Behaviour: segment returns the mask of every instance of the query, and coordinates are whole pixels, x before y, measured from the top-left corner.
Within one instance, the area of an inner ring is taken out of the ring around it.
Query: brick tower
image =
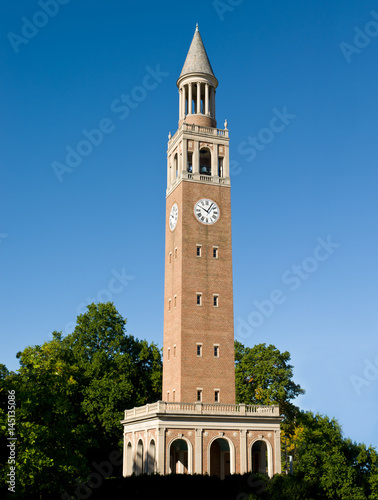
[[[280,439],[280,415],[278,406],[255,406],[235,403],[235,389],[230,184],[229,171],[229,135],[226,121],[224,129],[218,129],[215,114],[215,95],[218,82],[213,72],[197,26],[190,48],[177,84],[179,91],[179,127],[173,137],[169,134],[167,161],[166,222],[163,366],[163,388],[162,401],[127,410],[122,421],[124,438],[124,476],[156,472],[161,474],[178,473],[215,474],[223,478],[228,474],[254,471],[271,475],[281,472]]]
[[[231,221],[228,130],[216,129],[215,106],[215,92],[218,82],[214,75],[197,26],[182,72],[177,82],[179,90],[179,129],[168,143],[166,217],[165,288],[164,305],[163,400],[168,401],[219,403],[235,404],[235,386],[231,233]]]

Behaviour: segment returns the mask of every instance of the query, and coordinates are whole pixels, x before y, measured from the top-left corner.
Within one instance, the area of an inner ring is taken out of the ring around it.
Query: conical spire
[[[209,75],[215,78],[212,68],[203,43],[197,24],[196,28],[188,53],[181,73],[179,79],[184,76],[193,73],[200,73],[204,74]]]

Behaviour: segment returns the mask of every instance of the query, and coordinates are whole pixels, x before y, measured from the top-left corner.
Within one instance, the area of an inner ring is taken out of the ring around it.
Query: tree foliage
[[[17,373],[9,373],[4,366],[0,366],[1,427],[0,434],[1,444],[6,446],[6,398],[8,390],[14,390],[16,395],[17,475],[18,484],[24,491],[46,493],[66,490],[74,483],[84,481],[90,470],[90,463],[98,457],[102,458],[120,447],[121,430],[120,423],[125,409],[159,399],[161,395],[161,361],[160,352],[156,346],[136,339],[125,332],[126,321],[120,316],[112,303],[89,305],[86,313],[79,316],[73,333],[63,338],[61,333],[53,332],[52,339],[40,346],[29,346],[17,355],[20,362],[20,368]],[[5,483],[7,470],[4,466],[0,482]]]
[[[375,448],[355,443],[344,437],[339,423],[334,419],[309,412],[302,412],[293,404],[293,400],[305,391],[293,381],[293,366],[289,364],[290,356],[288,352],[281,352],[272,345],[259,344],[251,348],[245,346],[239,342],[235,342],[236,391],[238,402],[249,404],[278,404],[284,419],[281,428],[284,461],[287,454],[293,456],[294,477],[278,477],[269,483],[266,490],[267,498],[304,498],[324,498],[346,500],[378,500],[378,463],[377,452]]]
[[[160,399],[162,370],[160,351],[155,345],[136,339],[125,331],[126,322],[111,303],[89,305],[86,313],[79,316],[73,333],[64,337],[59,332],[53,332],[52,339],[39,346],[29,346],[19,353],[20,368],[17,373],[9,372],[4,365],[0,365],[0,472],[0,486],[5,485],[7,469],[7,395],[10,390],[16,393],[17,476],[18,490],[12,498],[27,498],[35,493],[40,498],[58,498],[59,493],[73,491],[78,483],[85,483],[95,461],[105,461],[114,451],[121,448],[121,421],[124,409],[142,405]],[[305,391],[293,381],[293,370],[288,352],[281,352],[272,345],[260,344],[251,348],[235,342],[236,391],[238,402],[249,404],[278,404],[284,417],[283,428],[283,442],[288,453],[294,457],[294,476],[278,475],[272,479],[258,478],[259,492],[252,490],[250,478],[234,493],[245,492],[244,498],[307,500],[329,499],[342,500],[378,500],[378,458],[376,449],[345,439],[338,421],[321,415],[300,411],[292,401]],[[108,482],[104,483],[93,495],[106,496]],[[123,484],[116,482],[120,495],[114,494],[111,498],[123,498]],[[120,476],[121,471],[114,469],[114,474]]]
[[[291,402],[298,396],[305,393],[299,384],[295,384],[293,380],[293,366],[289,364],[290,358],[290,353],[286,351],[282,353],[273,345],[259,344],[253,347],[247,347],[235,340],[235,366],[236,388],[236,398],[239,403],[270,405],[279,405],[281,414],[284,416],[284,432],[290,434],[294,432],[295,422],[295,418],[299,411],[298,407]]]
[[[318,484],[326,498],[348,500],[378,499],[378,456],[375,448],[353,442],[343,436],[341,427],[336,420],[319,414],[315,415],[311,412],[301,412],[297,420],[296,434],[288,441],[294,460],[294,473],[308,483]]]

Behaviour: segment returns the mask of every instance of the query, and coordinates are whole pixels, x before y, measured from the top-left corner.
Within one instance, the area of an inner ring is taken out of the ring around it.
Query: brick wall
[[[164,331],[163,377],[163,399],[167,401],[167,391],[169,391],[169,400],[173,402],[173,392],[175,388],[175,401],[192,402],[196,400],[198,387],[202,389],[202,402],[214,403],[214,389],[220,390],[220,403],[235,403],[233,308],[231,226],[230,188],[219,185],[184,181],[167,197],[166,222],[166,253]],[[194,215],[194,205],[200,198],[208,198],[216,202],[220,210],[220,219],[214,224],[208,225],[201,224]],[[168,221],[171,208],[175,202],[179,207],[179,216],[176,228],[172,233],[169,228]],[[196,306],[196,292],[202,293],[202,306]],[[213,294],[219,294],[219,307],[213,306]],[[202,344],[202,357],[197,356],[196,344]],[[218,259],[213,259],[213,246],[218,246]],[[214,344],[219,345],[219,358],[214,357]],[[196,245],[201,245],[201,257],[196,256]],[[171,298],[171,311],[167,309]],[[170,358],[168,361],[168,349],[170,349]],[[169,253],[173,254],[169,263]],[[176,294],[176,307],[173,306]]]

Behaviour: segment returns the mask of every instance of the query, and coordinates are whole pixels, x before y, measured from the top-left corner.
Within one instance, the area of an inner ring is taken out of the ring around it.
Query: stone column
[[[240,430],[240,474],[243,474],[248,472],[247,467],[247,431],[245,430]]]
[[[126,451],[127,451],[126,441],[125,432],[123,438],[124,439],[123,448],[123,477],[126,477],[127,469],[127,455]]]
[[[200,162],[199,155],[199,141],[194,141],[193,161],[192,160],[193,168],[193,179],[199,179],[199,160]]]
[[[197,104],[196,113],[199,114],[200,114],[201,110],[201,83],[198,82],[197,85]]]
[[[202,474],[203,451],[202,447],[203,445],[202,434],[203,430],[201,429],[196,429],[195,432],[195,458],[194,473],[198,474]]]
[[[230,177],[229,166],[229,146],[227,145],[225,145],[225,152],[223,164],[223,177],[228,179]]]
[[[156,465],[157,469],[157,473],[163,475],[166,473],[165,468],[165,445],[166,447],[165,438],[165,429],[163,428],[158,428],[157,431],[157,446],[156,453],[157,463]]]
[[[179,88],[179,120],[181,120],[182,116],[182,90],[183,89]]]
[[[191,81],[188,85],[189,89],[188,104],[188,115],[191,114],[192,114],[192,85],[193,85]]]
[[[186,114],[185,110],[186,104],[186,87],[184,84],[183,89],[183,99],[182,101],[183,105],[182,114],[182,118],[185,118]]]
[[[209,85],[207,82],[205,85],[205,114],[208,115],[209,115]]]
[[[280,474],[281,472],[281,456],[280,435],[280,430],[275,430],[274,443],[274,465],[273,474]]]
[[[181,177],[187,177],[187,140],[183,138],[182,141],[182,173]]]
[[[216,177],[218,177],[218,146],[217,144],[213,144],[213,146],[211,156],[211,174],[213,178]]]
[[[182,149],[183,145],[181,142],[181,153],[180,150],[180,146],[178,149],[178,172],[177,179],[180,178],[181,178],[183,169],[183,153]]]

